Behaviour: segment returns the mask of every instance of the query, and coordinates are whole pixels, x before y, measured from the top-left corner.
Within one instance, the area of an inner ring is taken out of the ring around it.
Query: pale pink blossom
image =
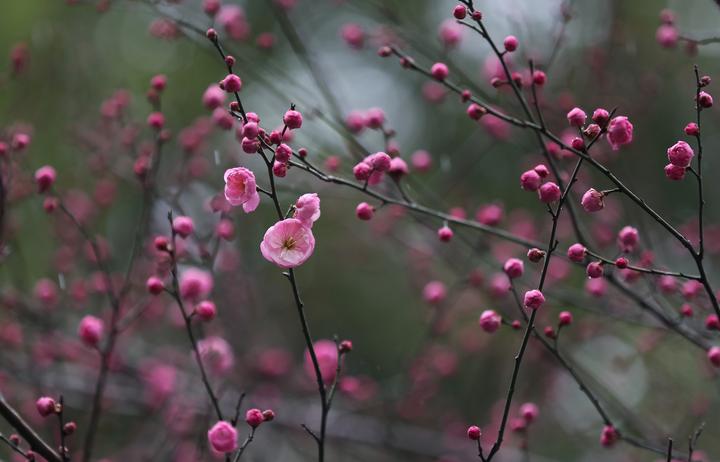
[[[267,230],[260,245],[260,249],[263,256],[269,261],[284,269],[294,268],[301,265],[307,261],[314,251],[315,245],[315,239],[310,228],[306,227],[301,220],[290,218],[278,222]]]
[[[306,227],[312,227],[313,223],[319,219],[321,213],[320,208],[320,199],[316,193],[307,193],[309,194],[304,194],[297,199],[295,206],[295,212],[293,217],[301,221]]]
[[[237,167],[226,170],[224,176],[225,184],[225,196],[227,200],[231,205],[236,206],[242,205],[243,210],[247,213],[254,211],[259,204],[260,200],[259,194],[257,188],[255,177],[252,171],[243,167]]]

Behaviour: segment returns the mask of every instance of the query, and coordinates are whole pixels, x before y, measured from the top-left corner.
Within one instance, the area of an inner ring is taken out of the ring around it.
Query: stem
[[[0,414],[18,433],[24,440],[28,442],[33,451],[38,453],[50,462],[64,462],[60,455],[33,430],[22,418],[13,407],[9,405],[2,394],[0,394]]]

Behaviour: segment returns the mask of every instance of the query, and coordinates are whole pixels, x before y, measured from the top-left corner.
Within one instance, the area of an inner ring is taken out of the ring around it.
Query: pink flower
[[[538,190],[538,194],[541,202],[546,203],[551,203],[560,200],[562,194],[560,189],[558,185],[553,182],[549,182],[542,184]]]
[[[479,325],[484,331],[489,333],[493,333],[498,330],[501,324],[502,319],[499,314],[492,310],[484,310],[479,319]]]
[[[705,91],[701,91],[698,96],[697,101],[700,107],[704,108],[708,108],[712,107],[713,103],[713,99],[711,95]]]
[[[449,242],[452,238],[454,234],[452,230],[452,229],[447,226],[442,226],[444,227],[439,228],[437,232],[438,238],[441,242]]]
[[[250,27],[247,21],[245,13],[243,9],[236,5],[223,5],[218,12],[215,18],[215,21],[224,28],[228,36],[234,40],[243,40],[249,37],[250,31]]]
[[[374,215],[374,207],[369,204],[365,202],[362,202],[357,205],[356,210],[356,216],[361,220],[367,221],[371,219]]]
[[[198,341],[197,345],[199,354],[203,361],[210,371],[216,375],[224,375],[230,371],[234,365],[234,355],[230,346],[223,338],[215,336],[211,336]]]
[[[608,140],[613,150],[618,150],[620,146],[631,143],[633,138],[633,126],[626,116],[619,116],[612,119],[608,127]]]
[[[208,432],[208,439],[213,449],[220,453],[229,453],[234,451],[238,448],[237,439],[237,431],[231,424],[225,421],[218,421]]]
[[[38,412],[41,416],[46,417],[51,414],[55,412],[55,402],[53,398],[47,397],[40,397],[36,402],[36,407]]]
[[[242,205],[244,212],[249,213],[255,210],[259,204],[260,199],[256,184],[254,173],[249,169],[242,167],[237,167],[226,170],[224,176],[225,184],[225,197],[230,204],[234,206]]]
[[[567,255],[570,260],[574,262],[580,263],[584,260],[586,253],[586,247],[579,243],[575,243],[568,248]]]
[[[520,179],[521,189],[528,191],[537,191],[540,187],[542,179],[540,175],[534,170],[528,170],[521,175]]]
[[[448,77],[449,73],[448,66],[443,63],[439,62],[432,65],[430,73],[436,80],[443,81]]]
[[[543,304],[545,302],[545,298],[541,291],[534,289],[533,290],[527,291],[524,296],[524,306],[531,309],[536,310],[540,308]]]
[[[196,268],[192,267],[187,269],[181,274],[179,284],[180,293],[183,298],[190,299],[197,299],[206,297],[212,290],[213,286],[213,277],[209,272]]]
[[[220,82],[220,87],[224,89],[227,93],[235,93],[240,91],[242,87],[242,81],[238,75],[234,74],[229,74]]]
[[[216,84],[211,84],[205,91],[202,98],[203,105],[209,109],[215,109],[223,105],[226,98],[226,93]]]
[[[181,237],[185,238],[192,234],[194,230],[194,224],[192,218],[185,216],[179,216],[173,219],[172,226],[173,230]]]
[[[360,111],[351,111],[348,115],[345,120],[345,124],[348,129],[353,133],[358,133],[362,132],[366,125],[366,121],[365,114]]]
[[[612,425],[607,425],[603,428],[600,439],[600,442],[603,447],[610,447],[614,445],[617,440],[619,436],[616,429]]]
[[[694,155],[693,149],[684,141],[678,141],[678,142],[669,148],[668,147],[667,154],[668,158],[671,163],[672,164],[679,167],[688,167],[693,159]]]
[[[427,283],[423,289],[422,295],[424,300],[428,303],[433,304],[437,304],[442,302],[446,298],[447,292],[446,285],[439,281],[432,281]]]
[[[475,441],[479,440],[482,434],[481,429],[477,426],[474,425],[467,428],[467,435],[470,440],[474,440]]]
[[[596,212],[604,208],[604,195],[602,192],[598,191],[593,188],[591,188],[584,193],[581,200],[581,204],[585,211],[590,212]]]
[[[439,37],[444,46],[448,48],[453,48],[460,44],[464,28],[454,20],[448,19],[441,24],[439,31]]]
[[[581,109],[576,107],[567,113],[567,117],[568,123],[572,126],[577,127],[581,127],[585,124],[587,117],[586,113]]]
[[[594,261],[588,264],[586,268],[586,273],[589,277],[594,279],[597,278],[602,277],[603,273],[603,267],[601,262]]]
[[[424,150],[419,150],[414,152],[411,156],[411,163],[414,169],[420,172],[426,172],[430,170],[432,166],[432,158],[429,152]]]
[[[675,165],[671,163],[665,166],[664,169],[665,176],[670,180],[677,181],[682,180],[685,176],[686,172],[686,168]]]
[[[290,129],[297,129],[301,128],[303,120],[301,113],[295,110],[287,110],[283,117],[283,121],[286,126]]]
[[[246,412],[245,420],[247,424],[253,428],[257,428],[264,421],[263,412],[258,409],[254,408],[250,409]]]
[[[331,383],[335,378],[338,360],[338,353],[336,344],[330,340],[317,340],[313,345],[322,378],[325,383]],[[314,379],[316,376],[314,366],[309,351],[306,349],[305,354],[304,369],[308,376]]]
[[[195,307],[194,312],[201,320],[206,321],[210,321],[214,319],[217,311],[216,306],[214,302],[207,300],[202,301]]]
[[[514,36],[510,35],[505,38],[503,42],[505,50],[508,52],[512,52],[516,50],[519,44],[518,39]]]
[[[284,269],[294,268],[299,266],[306,262],[313,252],[315,247],[315,239],[310,228],[304,226],[302,221],[294,218],[290,218],[278,222],[267,230],[260,245],[262,255],[269,261]]]
[[[56,179],[57,175],[55,169],[51,166],[44,166],[35,171],[35,181],[38,187],[38,191],[41,193],[45,192],[52,186]]]
[[[618,234],[618,244],[621,249],[625,252],[629,252],[633,251],[639,240],[639,234],[637,229],[630,226],[626,226],[622,228]]]
[[[103,334],[104,324],[102,320],[94,316],[88,315],[81,319],[78,329],[78,334],[85,345],[92,347],[97,346]]]
[[[360,25],[353,23],[348,23],[343,25],[341,29],[340,34],[343,39],[350,47],[357,49],[361,49],[363,46],[365,38],[365,34],[364,31]]]
[[[319,219],[321,213],[320,208],[320,199],[316,193],[310,193],[300,196],[296,202],[294,215],[293,217],[301,221],[306,227],[312,227],[313,223]]]
[[[524,265],[523,261],[516,258],[509,258],[505,263],[503,268],[508,277],[512,279],[522,276],[524,269]]]
[[[716,346],[713,346],[708,350],[707,355],[708,360],[710,361],[712,365],[716,367],[720,367],[720,347]]]
[[[391,159],[390,166],[388,170],[388,174],[396,179],[404,175],[408,174],[409,171],[407,163],[400,157],[395,157]]]
[[[537,405],[531,402],[521,404],[520,410],[520,414],[527,423],[529,424],[535,421],[539,414],[539,410]]]
[[[562,311],[559,315],[559,326],[567,326],[573,323],[573,317],[571,312],[567,311]]]
[[[667,48],[672,48],[676,46],[679,38],[679,35],[676,27],[670,24],[663,24],[657,29],[656,34],[656,40],[662,47]]]

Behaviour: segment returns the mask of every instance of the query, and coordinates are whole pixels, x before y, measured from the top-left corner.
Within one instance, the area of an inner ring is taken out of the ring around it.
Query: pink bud
[[[684,303],[681,307],[681,313],[683,317],[692,317],[693,315],[693,310],[690,304],[686,303]]]
[[[584,193],[581,200],[581,204],[584,210],[588,212],[596,212],[602,210],[604,207],[604,195],[602,192],[598,191],[593,188],[591,188]]]
[[[503,268],[508,277],[512,279],[516,278],[521,277],[524,271],[524,265],[523,261],[516,258],[509,258],[505,263]]]
[[[533,83],[536,85],[541,86],[545,84],[547,79],[545,72],[539,70],[535,70],[532,75]]]
[[[639,234],[637,230],[638,229],[628,226],[623,227],[618,234],[618,244],[623,252],[630,252],[634,249],[637,244],[639,240]]]
[[[298,111],[294,110],[287,110],[283,117],[283,121],[286,126],[290,129],[297,129],[301,128],[303,120],[302,114]]]
[[[242,87],[242,81],[238,75],[232,74],[228,74],[220,83],[221,88],[225,90],[226,92],[231,93],[239,92]]]
[[[575,107],[567,113],[567,118],[568,122],[571,126],[578,127],[578,128],[584,126],[586,121],[587,117],[586,113],[581,109],[577,107]]]
[[[670,180],[675,181],[679,181],[684,179],[686,172],[686,168],[679,166],[670,163],[665,166],[664,169],[665,176]]]
[[[146,287],[149,293],[153,295],[157,295],[161,293],[164,289],[164,285],[163,281],[159,278],[155,276],[152,276],[147,279],[146,283]]]
[[[623,257],[620,257],[615,260],[615,266],[620,269],[623,269],[627,268],[629,264],[628,259]]]
[[[103,334],[104,324],[102,320],[96,317],[89,315],[83,317],[78,328],[78,335],[85,345],[92,347],[97,346]]]
[[[559,315],[559,325],[562,326],[567,326],[573,323],[573,318],[572,314],[568,311],[562,311]]]
[[[602,262],[596,262],[592,262],[587,265],[586,272],[589,277],[594,279],[602,277],[603,273],[603,269]]]
[[[482,117],[487,113],[487,109],[475,103],[471,103],[467,108],[466,112],[469,117],[474,120],[478,120]]]
[[[606,425],[603,429],[601,435],[600,442],[603,447],[610,447],[614,445],[618,440],[619,436],[617,432],[614,427],[610,425]]]
[[[538,418],[539,414],[539,410],[537,405],[533,403],[529,402],[521,405],[520,410],[520,414],[527,423],[529,424],[533,422]]]
[[[467,8],[463,5],[456,5],[453,9],[453,15],[456,19],[461,20],[465,18],[467,13]]]
[[[292,149],[286,144],[282,143],[276,148],[275,153],[275,159],[280,162],[285,163],[289,161],[291,157],[292,153]]]
[[[287,163],[276,160],[273,164],[272,170],[274,175],[281,178],[286,176],[287,172]]]
[[[598,108],[593,112],[592,116],[592,120],[601,127],[607,124],[608,120],[609,122],[610,115],[608,111],[602,108]]]
[[[696,123],[692,122],[686,125],[684,129],[685,134],[689,136],[695,136],[699,135],[700,131],[698,126]]]
[[[561,192],[559,186],[553,182],[547,182],[540,186],[538,191],[541,202],[546,203],[550,203],[558,201],[561,197]]]
[[[684,141],[679,141],[675,144],[667,149],[667,155],[669,160],[673,165],[684,168],[689,166],[694,156],[694,152],[690,146]]]
[[[160,112],[154,112],[148,115],[147,122],[148,126],[156,130],[162,129],[165,123],[164,115]]]
[[[708,108],[712,107],[713,103],[713,99],[711,95],[707,92],[701,91],[698,96],[697,99],[698,104],[702,108]]]
[[[470,440],[472,440],[476,441],[480,439],[482,433],[480,428],[476,426],[472,425],[474,426],[470,426],[467,430],[467,435]]]
[[[166,87],[167,82],[167,78],[165,75],[159,74],[160,75],[155,75],[151,80],[151,87],[155,90],[159,92],[162,92]]]
[[[443,63],[439,62],[434,64],[431,68],[431,74],[436,80],[441,81],[445,80],[449,74],[448,66]]]
[[[246,412],[245,420],[248,425],[254,428],[256,428],[263,423],[264,419],[262,411],[258,409],[251,409]]]
[[[540,308],[545,302],[545,298],[541,291],[534,289],[526,292],[524,296],[524,306],[531,309],[536,310]]]
[[[452,238],[454,233],[453,232],[448,226],[444,226],[440,228],[439,228],[437,232],[438,237],[441,242],[449,242]]]
[[[720,347],[716,346],[713,346],[708,350],[707,355],[708,360],[710,361],[712,365],[716,367],[720,367]]]
[[[503,43],[504,47],[507,52],[514,52],[518,47],[518,40],[515,36],[509,35],[504,39]]]
[[[38,187],[38,191],[41,193],[46,192],[54,183],[56,179],[57,175],[55,169],[51,166],[44,166],[35,171],[35,180]]]
[[[496,312],[492,310],[484,310],[479,319],[479,325],[485,332],[492,333],[496,332],[501,325],[502,319],[500,315]]]
[[[47,397],[40,397],[36,402],[36,407],[39,414],[43,417],[47,417],[55,412],[56,404],[53,398]]]
[[[542,260],[545,256],[545,251],[542,250],[537,248],[532,248],[528,250],[527,256],[530,261],[534,263],[536,263]]]
[[[178,216],[173,220],[172,227],[177,234],[183,238],[185,238],[192,234],[194,230],[194,223],[191,217],[184,216]]]
[[[374,212],[374,208],[369,204],[365,202],[361,202],[356,208],[356,215],[359,219],[364,220],[369,220],[373,218]]]
[[[720,320],[717,315],[713,314],[711,314],[706,317],[705,321],[705,325],[706,329],[711,330],[720,330]]]
[[[236,450],[238,446],[237,441],[237,431],[230,423],[223,421],[218,421],[208,432],[208,439],[213,449],[220,453],[230,453]]]
[[[377,152],[377,153],[370,155],[367,160],[372,167],[375,171],[384,172],[390,168],[391,160],[390,156],[383,152]]]
[[[586,247],[579,243],[577,243],[572,245],[568,248],[567,255],[570,260],[574,262],[580,263],[584,260],[586,253]]]
[[[204,321],[210,321],[214,319],[216,315],[216,305],[212,301],[206,300],[197,304],[194,311],[199,318]]]
[[[521,175],[520,180],[521,188],[527,191],[537,191],[540,187],[542,180],[541,176],[534,170],[528,170]]]

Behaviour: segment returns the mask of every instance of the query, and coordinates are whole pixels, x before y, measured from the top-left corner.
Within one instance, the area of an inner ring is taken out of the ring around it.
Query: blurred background
[[[303,365],[304,346],[290,289],[280,271],[262,258],[257,245],[276,217],[266,196],[254,215],[230,210],[236,237],[220,242],[217,260],[202,258],[219,217],[207,204],[222,190],[224,169],[241,164],[256,171],[259,184],[267,185],[262,162],[241,152],[234,131],[215,126],[202,94],[227,73],[219,56],[200,32],[216,26],[243,80],[243,106],[260,115],[263,127],[276,129],[291,102],[306,116],[303,128],[293,133],[292,148],[307,148],[310,161],[352,180],[352,167],[363,154],[391,149],[411,165],[404,189],[417,202],[444,212],[459,206],[470,219],[490,204],[503,208],[499,228],[545,243],[551,222],[539,200],[519,188],[519,174],[544,160],[534,135],[484,117],[479,124],[468,118],[458,96],[376,52],[380,45],[394,43],[424,69],[441,60],[450,66],[450,80],[511,114],[522,114],[510,90],[489,85],[498,65],[484,39],[451,19],[455,2],[442,0],[386,1],[298,0],[296,5],[224,0],[224,7],[235,5],[229,27],[208,17],[197,0],[7,1],[0,18],[0,48],[7,58],[0,79],[0,132],[5,141],[20,130],[33,138],[22,156],[3,160],[4,174],[16,177],[6,205],[3,253],[0,262],[0,391],[51,440],[55,426],[35,416],[34,401],[39,396],[64,394],[67,416],[78,422],[79,432],[69,440],[70,451],[79,451],[97,372],[98,354],[82,346],[76,336],[78,320],[88,312],[107,319],[109,309],[96,268],[81,240],[67,235],[68,223],[45,211],[30,179],[36,168],[49,163],[58,170],[57,190],[87,215],[85,223],[106,244],[109,268],[123,277],[142,207],[142,193],[132,169],[138,152],[152,148],[153,133],[144,123],[153,106],[145,97],[154,74],[168,76],[161,107],[172,135],[164,149],[147,237],[168,233],[167,210],[194,218],[198,242],[190,241],[183,267],[198,266],[214,272],[218,318],[199,328],[202,337],[220,336],[230,344],[235,363],[230,372],[212,379],[230,411],[241,391],[247,393],[246,405],[275,409],[277,421],[262,427],[244,458],[257,462],[315,460],[315,445],[299,425],[317,426],[319,398]],[[525,258],[526,249],[471,229],[456,228],[453,242],[441,243],[435,235],[442,221],[377,203],[349,188],[320,182],[296,168],[277,181],[284,207],[306,191],[320,194],[323,214],[313,229],[318,244],[311,259],[296,271],[314,338],[353,340],[329,426],[329,461],[473,461],[475,447],[464,435],[468,424],[482,427],[485,445],[494,441],[521,333],[505,326],[492,335],[478,328],[479,313],[492,308],[510,322],[518,315],[501,266],[508,257]],[[663,176],[667,147],[686,137],[681,128],[694,119],[695,63],[703,76],[719,77],[720,39],[699,44],[694,41],[720,37],[720,7],[711,0],[627,1],[488,0],[475,3],[496,43],[513,33],[521,45],[510,58],[512,69],[526,74],[528,58],[549,75],[540,95],[545,117],[553,132],[563,134],[570,107],[615,109],[634,123],[635,142],[614,153],[603,140],[592,153],[689,237],[696,239],[697,196],[694,178],[672,183]],[[548,303],[538,317],[538,329],[555,324],[559,311],[571,310],[576,321],[562,333],[561,349],[624,432],[662,448],[670,435],[684,451],[688,437],[704,421],[703,460],[720,460],[718,374],[708,366],[704,351],[657,322],[614,286],[588,288],[584,271],[559,257],[551,266]],[[212,421],[177,308],[168,296],[157,297],[120,338],[110,377],[95,455],[110,460],[212,460],[204,435]],[[498,460],[569,461],[650,461],[664,458],[623,443],[606,450],[598,442],[603,421],[574,381],[535,340],[531,340],[516,392],[513,419],[521,403],[535,402],[541,411],[536,422],[510,433]],[[647,261],[652,251],[655,267],[692,272],[695,264],[667,233],[628,201],[612,195],[603,214],[579,214],[599,253],[614,259],[616,232],[627,224],[640,230],[641,248],[631,259]],[[676,291],[659,292],[655,276],[623,281],[619,283],[711,343],[718,338],[703,329],[708,300]],[[718,182],[719,115],[716,107],[703,114],[710,280],[718,279]],[[370,129],[354,134],[344,123],[351,113],[380,107],[389,133]],[[132,275],[133,301],[142,301],[145,279],[155,271],[150,250]],[[611,185],[586,169],[570,199],[576,203],[587,188],[608,189]],[[423,299],[423,290],[431,280],[444,283],[448,296],[434,306]],[[519,293],[536,286],[541,266],[525,261],[526,274],[515,283]],[[380,208],[369,223],[355,219],[355,205],[365,200]],[[568,221],[561,220],[559,254],[576,241]],[[674,12],[673,31],[658,32],[664,8]],[[109,102],[128,101],[120,116],[108,118]],[[693,319],[680,320],[679,309],[687,301],[697,310]],[[49,285],[58,291],[52,304],[39,295]],[[575,162],[560,157],[559,166],[568,173]],[[167,366],[165,378],[154,377],[157,363]],[[397,195],[391,181],[376,190]]]

